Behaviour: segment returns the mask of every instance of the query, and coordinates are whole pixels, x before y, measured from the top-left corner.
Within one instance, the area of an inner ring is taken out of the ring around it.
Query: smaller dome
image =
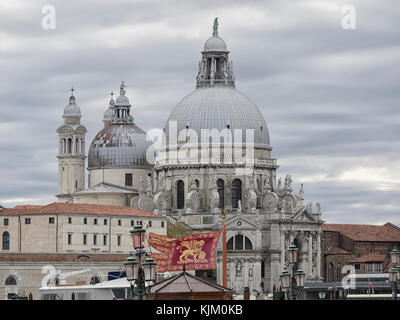
[[[113,110],[111,107],[107,109],[104,113],[103,121],[109,121],[111,122],[113,114],[114,114]]]
[[[121,95],[117,97],[116,101],[116,105],[125,106],[129,105],[129,100],[125,95]]]
[[[69,99],[69,103],[64,109],[64,116],[77,116],[81,117],[81,112],[80,108],[75,102],[75,97],[72,95]]]
[[[227,51],[227,47],[225,41],[221,38],[214,34],[213,36],[206,41],[204,47],[204,51]]]

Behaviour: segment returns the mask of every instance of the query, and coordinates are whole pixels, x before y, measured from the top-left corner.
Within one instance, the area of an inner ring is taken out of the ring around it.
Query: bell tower
[[[62,202],[72,202],[72,194],[85,188],[85,135],[87,131],[86,127],[80,124],[80,120],[82,116],[80,108],[76,103],[73,93],[74,89],[72,87],[69,100],[69,104],[65,106],[63,114],[64,124],[57,129],[59,143],[58,160],[58,171],[59,175],[58,180],[59,181],[57,198]]]

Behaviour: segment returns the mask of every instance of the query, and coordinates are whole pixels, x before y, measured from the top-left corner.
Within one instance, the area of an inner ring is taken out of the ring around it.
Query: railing
[[[224,158],[196,159],[186,158],[174,159],[160,160],[156,161],[156,166],[173,165],[188,165],[192,164],[196,165],[196,164],[200,165],[209,164],[232,164],[250,166],[258,165],[273,166],[277,165],[277,159],[255,159],[242,157],[236,158],[230,158],[226,157]]]

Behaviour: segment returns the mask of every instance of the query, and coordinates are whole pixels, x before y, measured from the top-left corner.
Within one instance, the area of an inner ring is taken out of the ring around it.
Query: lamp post
[[[392,298],[393,300],[397,300],[398,283],[400,280],[400,267],[398,266],[399,260],[399,254],[398,250],[395,248],[390,252],[391,258],[392,267],[389,271],[389,280],[391,284],[392,288]]]
[[[295,300],[299,299],[299,300],[303,298],[303,292],[305,277],[306,274],[300,269],[298,269],[298,248],[293,244],[288,247],[289,258],[289,262],[291,273],[287,270],[283,270],[280,276],[282,288],[287,292],[287,298],[291,300]]]
[[[135,284],[137,289],[138,300],[142,300],[146,292],[146,287],[145,285],[146,281],[151,282],[155,282],[156,278],[156,265],[157,265],[153,259],[149,257],[149,254],[144,251],[145,235],[145,230],[140,226],[135,226],[133,230],[130,231],[132,236],[133,245],[136,251],[135,256],[128,257],[124,264],[126,273],[127,279],[130,283],[133,296],[135,296]],[[144,262],[141,261],[144,259]]]

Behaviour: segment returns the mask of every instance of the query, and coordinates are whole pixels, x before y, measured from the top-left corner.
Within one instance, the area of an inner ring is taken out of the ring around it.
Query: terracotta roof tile
[[[382,226],[372,225],[346,224],[323,224],[321,227],[322,231],[328,232],[329,231],[334,232],[338,232],[356,241],[365,241],[388,242],[400,242],[400,229],[397,227],[389,223]]]
[[[327,250],[326,254],[330,255],[339,254],[351,254],[353,253],[349,251],[338,247],[332,246]]]
[[[8,253],[2,252],[0,255],[0,263],[7,262],[5,263],[16,262],[25,262],[29,263],[36,262],[79,262],[78,259],[79,253],[74,254],[70,253]],[[128,254],[88,254],[91,261],[84,259],[84,262],[94,262],[92,263],[101,262],[115,262],[123,264],[123,263],[128,256]]]
[[[161,218],[161,216],[132,207],[116,206],[103,205],[85,204],[76,204],[55,202],[50,204],[41,206],[31,205],[22,205],[11,208],[4,208],[0,213],[0,215],[12,215],[57,214],[72,214],[105,215],[130,216],[141,217]]]

